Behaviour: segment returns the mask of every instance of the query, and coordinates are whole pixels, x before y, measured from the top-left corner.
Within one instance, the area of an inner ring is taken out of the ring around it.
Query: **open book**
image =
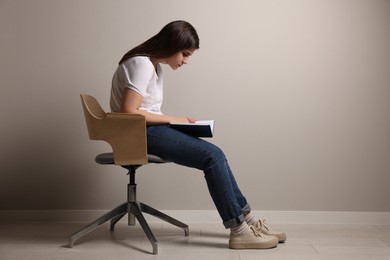
[[[200,137],[213,137],[214,127],[214,120],[200,120],[193,123],[176,123],[174,122],[170,123],[170,127],[178,130],[193,136]]]

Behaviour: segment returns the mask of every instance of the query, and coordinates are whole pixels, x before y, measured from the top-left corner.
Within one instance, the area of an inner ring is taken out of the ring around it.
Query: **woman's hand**
[[[189,123],[195,123],[197,120],[198,122],[198,120],[192,117],[187,117],[189,116],[186,117]]]
[[[198,120],[197,119],[190,117],[186,116],[182,116],[180,117],[174,117],[172,121],[171,119],[171,122],[182,123],[194,123]]]

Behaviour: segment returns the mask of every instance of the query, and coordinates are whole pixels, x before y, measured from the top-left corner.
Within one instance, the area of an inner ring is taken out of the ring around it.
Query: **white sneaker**
[[[254,226],[257,230],[263,234],[277,237],[278,241],[281,242],[281,243],[286,241],[286,235],[284,232],[276,231],[271,230],[266,224],[265,222],[267,222],[264,220],[258,220]]]
[[[229,248],[234,249],[267,249],[276,247],[278,244],[278,239],[274,236],[270,236],[262,234],[258,229],[253,226],[250,226],[250,231],[244,234],[235,234],[231,233],[230,236],[229,244]]]

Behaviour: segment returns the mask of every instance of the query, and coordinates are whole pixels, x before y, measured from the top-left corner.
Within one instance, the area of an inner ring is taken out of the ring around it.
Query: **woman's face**
[[[167,64],[174,70],[178,69],[180,67],[185,64],[188,64],[188,60],[190,56],[194,53],[195,49],[189,49],[181,51],[180,51],[177,53],[167,58],[166,57],[165,63]]]

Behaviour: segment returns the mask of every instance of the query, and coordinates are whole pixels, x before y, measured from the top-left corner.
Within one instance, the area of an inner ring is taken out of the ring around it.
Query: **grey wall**
[[[108,144],[88,140],[79,97],[79,93],[88,93],[97,97],[107,110],[111,77],[118,61],[127,50],[152,36],[165,24],[176,19],[188,20],[197,28],[201,41],[201,48],[190,60],[190,64],[175,72],[165,66],[165,112],[216,120],[216,137],[210,140],[224,149],[243,191],[255,210],[297,210],[364,211],[390,212],[390,116],[390,1],[381,0],[261,0],[162,1],[142,0],[135,1],[55,0],[0,0],[0,105],[1,117],[0,140],[0,210],[49,210],[108,209],[125,200],[127,177],[119,167],[95,165],[94,157],[97,153],[108,151]],[[201,172],[174,165],[155,166],[142,167],[138,174],[139,198],[161,209],[214,209]]]

